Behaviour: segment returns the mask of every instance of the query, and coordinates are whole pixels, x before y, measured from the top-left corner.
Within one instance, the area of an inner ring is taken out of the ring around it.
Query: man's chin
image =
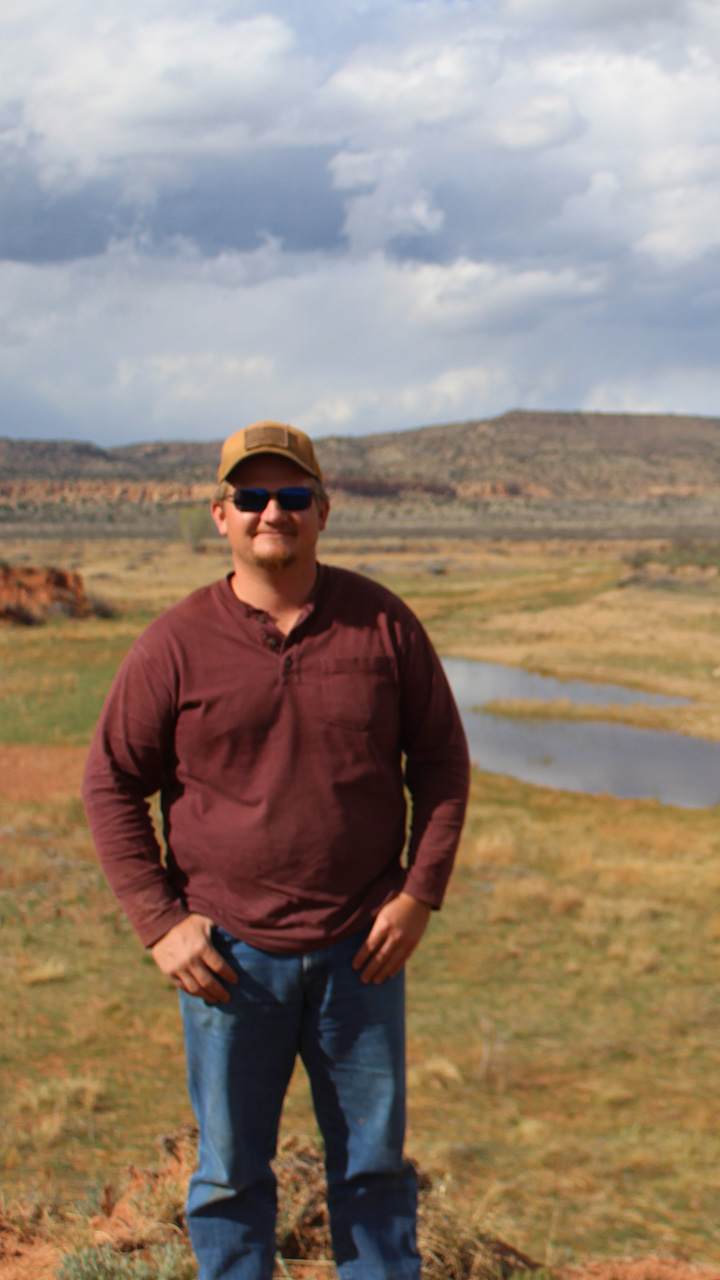
[[[267,551],[259,550],[254,550],[254,558],[257,565],[264,568],[273,568],[280,569],[289,567],[295,563],[296,558],[296,554],[295,550],[282,547],[278,547]]]

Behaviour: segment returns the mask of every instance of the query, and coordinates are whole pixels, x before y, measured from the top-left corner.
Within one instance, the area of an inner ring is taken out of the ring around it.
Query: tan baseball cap
[[[223,482],[240,462],[257,453],[269,453],[289,458],[316,479],[322,482],[322,474],[311,439],[303,432],[285,424],[273,421],[261,421],[239,430],[226,439],[223,444],[217,482]]]

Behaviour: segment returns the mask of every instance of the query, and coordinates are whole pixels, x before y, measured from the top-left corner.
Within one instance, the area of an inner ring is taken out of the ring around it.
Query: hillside
[[[720,511],[720,418],[656,415],[542,412],[515,410],[493,419],[475,420],[361,437],[331,436],[315,442],[335,503],[334,525],[340,531],[386,530],[409,532],[428,529],[480,536],[546,536],[563,533],[661,536],[666,533],[714,536]],[[149,534],[168,532],[177,507],[209,497],[220,441],[147,443],[108,449],[79,442],[13,440],[0,438],[0,529],[20,531],[40,519],[45,532],[54,524],[80,533],[114,525]]]

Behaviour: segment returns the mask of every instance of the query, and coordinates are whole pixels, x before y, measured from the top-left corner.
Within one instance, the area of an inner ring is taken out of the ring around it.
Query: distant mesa
[[[361,436],[328,436],[314,442],[330,490],[361,498],[393,498],[415,495],[465,502],[572,497],[692,497],[711,487],[720,487],[720,418],[683,415],[512,410],[498,417]],[[76,499],[84,505],[103,503],[162,506],[203,500],[211,490],[222,441],[151,442],[108,449],[75,441],[0,439],[0,509],[47,502],[54,506]]]
[[[720,523],[720,418],[683,415],[512,410],[500,416],[363,436],[330,436],[314,441],[333,504],[331,533],[435,532],[488,537],[614,536],[614,537],[716,536]],[[207,503],[212,493],[221,440],[152,442],[107,449],[81,442],[0,438],[0,535],[175,537],[181,509]]]

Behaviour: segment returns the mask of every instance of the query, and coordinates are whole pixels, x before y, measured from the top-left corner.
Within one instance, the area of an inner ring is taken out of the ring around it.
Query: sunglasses
[[[237,510],[244,512],[262,513],[271,499],[275,499],[282,510],[288,512],[294,512],[306,510],[310,507],[314,496],[313,490],[308,487],[300,486],[282,487],[276,491],[269,491],[263,488],[235,488],[230,496]]]

